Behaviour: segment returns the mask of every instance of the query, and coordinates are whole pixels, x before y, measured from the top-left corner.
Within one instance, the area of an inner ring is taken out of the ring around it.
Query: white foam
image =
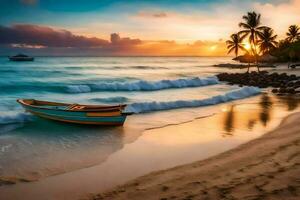
[[[108,103],[123,103],[128,101],[129,99],[125,97],[121,96],[114,96],[116,97],[101,98],[95,98],[91,99],[91,100],[99,102]]]
[[[203,78],[193,77],[195,78],[190,78],[170,80],[150,81],[139,81],[120,83],[121,82],[106,83],[86,85],[73,85],[67,86],[67,92],[74,93],[84,93],[94,91],[152,91],[166,89],[174,88],[197,87],[209,85],[218,84],[219,82],[217,78],[218,77],[211,77]]]
[[[259,94],[261,91],[259,88],[255,87],[243,87],[243,88],[225,93],[224,95],[220,95],[205,99],[199,100],[182,100],[174,101],[162,102],[158,102],[154,101],[150,102],[135,103],[131,104],[126,107],[126,112],[141,113],[154,111],[165,110],[175,109],[180,108],[197,107],[204,106],[213,105],[230,101],[249,97],[255,95]]]
[[[91,88],[87,85],[69,85],[71,86],[67,86],[67,92],[72,93],[84,93],[91,92]]]
[[[23,123],[27,121],[30,121],[31,117],[31,115],[27,113],[21,112],[17,113],[0,113],[0,125],[10,124],[17,123]]]
[[[32,119],[32,115],[28,113],[20,112],[8,112],[4,113],[0,112],[0,133],[2,133],[10,131],[18,128],[23,126],[25,122],[31,121]]]

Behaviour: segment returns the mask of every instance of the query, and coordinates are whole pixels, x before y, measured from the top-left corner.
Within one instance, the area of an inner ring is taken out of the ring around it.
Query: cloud
[[[80,35],[76,35],[69,31],[65,30],[59,30],[44,26],[33,25],[27,24],[20,24],[9,27],[0,26],[0,44],[5,45],[10,45],[16,48],[43,48],[47,47],[76,48],[94,48],[98,47],[105,48],[112,50],[115,49],[115,50],[127,48],[141,44],[143,42],[139,39],[132,39],[128,37],[121,38],[119,34],[113,32],[111,35],[110,41],[103,39],[95,37],[88,37]]]
[[[112,33],[111,36],[110,40],[111,44],[111,45],[116,46],[128,46],[141,44],[143,42],[139,39],[132,39],[128,37],[124,38],[121,38],[119,34],[115,33]]]
[[[215,41],[200,41],[200,40],[190,43],[179,43],[173,40],[163,40],[159,41],[144,41],[129,53],[133,55],[150,56],[222,56],[226,55],[226,49],[225,42]]]
[[[184,1],[191,3],[187,4],[182,4],[180,8],[155,6],[148,8],[141,7],[139,12],[133,14],[126,20],[130,21],[125,26],[116,23],[115,27],[120,27],[128,33],[133,34],[137,34],[138,37],[145,39],[156,39],[165,40],[172,39],[177,41],[198,40],[199,38],[203,40],[217,40],[221,38],[227,39],[231,34],[240,30],[238,25],[243,19],[241,17],[250,11],[255,11],[261,13],[262,17],[262,23],[275,29],[280,38],[284,38],[289,24],[300,24],[300,0],[261,0],[253,1],[247,0],[243,1],[239,0],[230,0],[228,1],[206,1],[210,5],[207,7],[198,7],[190,1]],[[161,18],[156,18],[152,15],[161,11],[162,9],[165,17]]]
[[[138,17],[153,18],[164,18],[168,17],[168,14],[165,12],[155,12],[151,11],[153,12],[149,11],[140,11],[137,15]]]
[[[191,55],[198,56],[226,55],[224,44],[222,41],[198,41],[191,43],[178,43],[173,40],[160,40],[156,41],[150,40],[133,39],[128,37],[122,37],[117,33],[112,33],[109,40],[93,37],[87,37],[80,35],[76,35],[68,30],[58,30],[53,28],[42,26],[24,24],[22,25],[15,25],[10,27],[0,26],[0,54],[22,52],[37,55],[48,55],[59,56],[63,55],[100,56],[181,56],[187,56]]]
[[[0,44],[16,44],[37,45],[49,47],[96,47],[108,45],[109,43],[108,41],[94,37],[88,37],[75,35],[69,31],[65,30],[56,30],[52,28],[43,26],[24,24],[26,25],[15,25],[10,27],[0,26]]]
[[[22,48],[35,49],[48,48],[45,46],[39,45],[35,45],[21,44],[11,44],[10,46],[14,48]]]
[[[141,11],[137,14],[131,16],[130,22],[139,28],[137,34],[141,37],[149,39],[155,39],[153,38],[164,40],[172,39],[178,41],[185,41],[190,40],[194,41],[199,39],[206,40],[217,40],[226,37],[238,28],[238,24],[244,12],[239,10],[239,8],[232,5],[227,6],[215,6],[212,11],[208,12],[200,9],[196,11],[191,8],[187,11],[184,12],[180,10],[168,10],[161,13],[159,12]],[[155,13],[162,18],[154,17]],[[137,27],[132,31],[136,31]]]
[[[254,3],[254,9],[262,14],[262,21],[267,25],[273,28],[281,37],[285,37],[285,33],[287,32],[289,26],[293,24],[300,24],[300,10],[299,12],[300,4],[300,0],[291,0],[284,2],[280,2],[276,4],[266,3]]]

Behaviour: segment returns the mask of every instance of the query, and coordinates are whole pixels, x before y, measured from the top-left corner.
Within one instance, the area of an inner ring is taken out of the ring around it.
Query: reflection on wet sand
[[[223,104],[218,107],[222,112],[212,116],[184,123],[166,126],[160,128],[144,131],[142,135],[133,142],[123,146],[108,157],[105,161],[98,165],[92,167],[42,179],[34,183],[17,184],[7,187],[0,187],[0,193],[5,197],[15,196],[22,197],[26,196],[26,199],[38,199],[41,195],[46,194],[53,199],[59,199],[56,194],[63,194],[63,199],[76,199],[80,195],[93,193],[102,191],[151,172],[176,166],[207,158],[228,150],[248,141],[254,139],[275,128],[285,116],[292,112],[286,109],[291,101],[280,100],[278,97],[261,95],[245,102],[253,102],[242,104]],[[180,110],[175,114],[179,115],[182,114]],[[18,191],[26,191],[24,196],[24,192],[15,192]],[[69,191],[66,195],[65,191]]]
[[[222,133],[223,136],[232,136],[236,130],[241,129],[253,130],[259,121],[263,126],[263,127],[267,127],[268,123],[271,121],[274,116],[274,108],[278,111],[279,107],[281,111],[286,107],[287,111],[293,111],[298,108],[300,100],[299,98],[291,96],[275,96],[266,94],[262,94],[260,98],[258,103],[251,104],[235,105],[230,105],[222,109],[223,113],[220,115],[221,123],[219,124],[223,124],[223,128]],[[276,108],[275,108],[274,104],[276,104]]]
[[[260,115],[259,113],[260,118],[259,118],[261,122],[264,126],[267,126],[268,121],[269,122],[272,115],[271,110],[272,112],[272,107],[273,103],[271,99],[267,94],[263,94],[261,97],[261,99],[259,104],[261,108]]]
[[[34,179],[52,175],[62,173],[80,168],[99,164],[112,154],[123,149],[124,145],[134,141],[140,136],[140,132],[134,131],[128,127],[89,127],[87,132],[87,127],[57,123],[51,121],[40,119],[36,119],[35,121],[27,123],[25,127],[11,131],[7,136],[3,135],[0,141],[0,146],[4,146],[3,149],[4,153],[0,153],[2,159],[0,159],[0,177],[17,176],[30,179]],[[221,108],[222,112],[212,117],[203,118],[199,120],[200,125],[193,129],[189,124],[181,130],[190,135],[176,138],[179,132],[176,128],[169,128],[173,133],[173,138],[168,137],[165,140],[161,137],[157,136],[157,143],[161,144],[168,141],[173,145],[205,140],[210,141],[215,140],[219,137],[224,138],[228,137],[233,138],[242,133],[247,132],[243,137],[251,137],[257,132],[263,132],[272,126],[273,119],[279,116],[284,116],[288,112],[294,111],[298,106],[299,102],[299,98],[292,97],[275,96],[263,94],[257,98],[256,103],[238,104],[228,104]],[[190,133],[195,131],[201,135]],[[11,144],[6,147],[5,144]]]
[[[295,96],[279,96],[277,97],[280,101],[281,102],[287,106],[287,110],[290,111],[291,111],[295,110],[298,106],[300,102],[300,98]]]
[[[235,117],[234,119],[235,115],[234,110],[234,105],[231,105],[229,111],[225,114],[224,127],[224,131],[228,134],[226,135],[231,135],[232,130],[233,132],[234,127],[234,123]]]

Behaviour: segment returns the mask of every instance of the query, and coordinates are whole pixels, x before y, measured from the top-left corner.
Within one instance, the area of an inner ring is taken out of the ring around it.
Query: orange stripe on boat
[[[87,111],[86,116],[91,117],[107,117],[116,116],[120,116],[123,114],[119,111],[116,111],[112,112],[88,112]]]
[[[82,121],[72,120],[62,119],[54,117],[47,115],[46,115],[36,112],[28,110],[30,112],[34,114],[43,118],[59,121],[64,122],[66,122],[80,124],[97,125],[109,125],[122,126],[123,124],[124,123],[112,122],[96,122]]]

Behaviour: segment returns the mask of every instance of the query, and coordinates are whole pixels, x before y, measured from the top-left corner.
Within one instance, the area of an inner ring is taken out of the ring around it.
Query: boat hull
[[[80,124],[95,125],[122,126],[126,120],[127,114],[118,113],[115,111],[109,111],[105,112],[101,111],[97,112],[98,111],[90,111],[92,112],[86,111],[79,112],[77,111],[75,112],[64,110],[46,109],[44,108],[34,107],[22,104],[26,111],[31,113],[42,118],[63,122]]]

